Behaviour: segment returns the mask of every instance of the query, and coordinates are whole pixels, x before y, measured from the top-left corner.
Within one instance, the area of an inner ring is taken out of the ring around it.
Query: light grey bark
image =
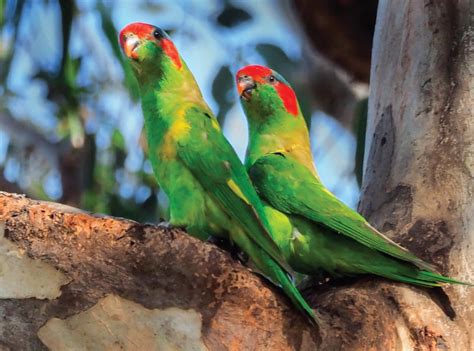
[[[373,49],[366,149],[366,167],[361,208],[375,226],[390,234],[399,242],[427,260],[435,263],[442,272],[465,281],[474,282],[474,116],[473,112],[474,92],[473,19],[474,3],[468,0],[450,1],[384,1],[379,3]],[[397,348],[412,349],[416,348],[429,349],[473,350],[474,346],[474,289],[456,286],[445,289],[456,317],[452,320],[442,312],[429,296],[417,294],[402,288],[393,289],[396,295],[392,301],[396,309],[395,320],[398,338],[394,344]]]

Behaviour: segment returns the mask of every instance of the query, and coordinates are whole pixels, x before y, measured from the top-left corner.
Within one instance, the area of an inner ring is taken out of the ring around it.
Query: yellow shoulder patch
[[[183,118],[179,118],[170,128],[167,134],[171,136],[172,137],[181,135],[188,131],[191,127],[187,121]]]
[[[160,157],[167,159],[171,159],[175,157],[176,153],[176,149],[174,141],[177,136],[180,136],[187,132],[191,127],[187,121],[181,118],[174,122],[173,124],[169,129],[165,135],[163,144],[160,151]]]
[[[212,118],[212,121],[211,121],[213,128],[219,131],[220,131],[220,126],[218,122],[215,118]]]
[[[227,184],[236,195],[249,205],[250,205],[250,202],[245,196],[242,192],[240,188],[235,182],[233,179],[229,179],[227,182]]]

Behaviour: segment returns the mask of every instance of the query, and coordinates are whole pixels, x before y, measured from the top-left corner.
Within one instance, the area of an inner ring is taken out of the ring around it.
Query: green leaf
[[[125,150],[125,141],[123,136],[121,132],[117,129],[116,128],[113,132],[112,137],[112,142],[113,146],[121,150]]]
[[[81,58],[72,59],[68,53],[64,64],[64,82],[68,88],[72,89],[76,89],[76,78],[79,71],[80,66],[81,62]]]
[[[6,0],[0,0],[0,27],[2,27],[5,20],[5,14],[6,4]]]

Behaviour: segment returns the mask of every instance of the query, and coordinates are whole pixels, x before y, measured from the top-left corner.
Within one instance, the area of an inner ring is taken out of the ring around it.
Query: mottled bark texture
[[[473,4],[471,0],[448,1],[394,1],[382,0],[379,4],[372,59],[371,84],[366,150],[366,170],[360,209],[374,225],[423,258],[435,264],[442,272],[466,281],[474,282],[474,200],[474,146],[473,85],[474,81],[473,32]],[[444,289],[449,299],[440,295],[434,300],[427,295],[405,287],[394,287],[371,304],[389,304],[393,320],[383,338],[397,349],[433,349],[474,350],[474,290],[466,287],[451,287]],[[451,306],[456,316],[450,319],[438,308],[439,303],[448,311]],[[363,343],[372,343],[374,339],[370,338]]]
[[[466,281],[474,282],[474,174],[473,74],[474,70],[473,43],[473,1],[392,1],[384,0],[379,3],[372,56],[368,125],[366,147],[364,180],[360,210],[372,224],[423,258],[435,264],[441,272]],[[324,316],[325,322],[320,349],[329,350],[474,350],[474,289],[460,286],[451,286],[441,289],[428,290],[371,279],[367,281],[361,280],[313,289],[310,300]],[[325,34],[314,31],[313,36]]]
[[[201,242],[178,230],[140,224],[129,220],[93,215],[62,205],[31,200],[25,197],[0,192],[0,222],[5,221],[5,239],[19,249],[7,249],[6,256],[27,256],[30,262],[39,261],[53,267],[65,276],[67,283],[60,287],[60,296],[47,298],[15,298],[15,292],[9,291],[9,298],[0,298],[0,350],[42,350],[47,348],[41,341],[58,350],[54,345],[66,338],[59,323],[71,325],[96,325],[95,332],[104,325],[121,322],[125,332],[106,327],[107,334],[120,334],[108,344],[112,349],[120,349],[125,335],[128,340],[136,333],[140,342],[149,337],[151,341],[157,337],[134,329],[135,325],[127,325],[127,321],[132,319],[126,311],[144,308],[140,315],[170,313],[169,308],[182,309],[177,329],[188,329],[196,318],[193,314],[186,323],[186,311],[196,311],[202,320],[201,341],[210,350],[285,350],[314,349],[317,338],[317,329],[307,323],[276,288],[232,259],[228,254],[213,245]],[[90,331],[77,339],[70,337],[77,350],[86,339],[93,337]],[[110,318],[106,320],[93,311],[100,299],[99,310],[107,309]],[[8,262],[0,259],[0,278],[9,269]],[[12,280],[21,280],[28,269],[28,265]],[[65,323],[52,318],[69,319]],[[95,335],[96,341],[107,336]],[[109,295],[115,296],[104,300],[100,300]],[[39,339],[38,332],[48,322],[47,326],[41,330]],[[132,346],[124,349],[141,349]]]

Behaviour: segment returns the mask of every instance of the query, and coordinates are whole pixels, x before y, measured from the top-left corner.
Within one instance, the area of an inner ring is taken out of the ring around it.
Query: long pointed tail
[[[297,307],[310,318],[310,321],[319,324],[319,320],[311,307],[307,303],[304,299],[299,291],[291,280],[287,272],[282,269],[276,262],[272,260],[268,256],[266,267],[261,268],[275,283],[280,285],[283,290],[293,303]]]
[[[314,312],[304,299],[290,278],[286,270],[276,261],[262,248],[255,243],[252,239],[248,238],[240,228],[235,228],[230,234],[233,241],[246,253],[247,253],[259,270],[275,284],[280,286],[296,307],[302,311],[314,323],[319,324],[316,316]]]
[[[390,279],[410,284],[412,284],[424,287],[439,287],[448,284],[455,284],[473,286],[473,284],[447,277],[437,273],[426,270],[421,270],[413,265],[398,261],[396,265],[381,267],[374,266],[369,272],[389,279]]]
[[[441,286],[447,284],[456,284],[460,285],[473,286],[473,284],[471,283],[461,281],[448,277],[442,275],[434,272],[427,271],[421,270],[423,271],[419,271],[419,277],[425,281],[437,282],[435,283],[439,284],[435,286]]]

